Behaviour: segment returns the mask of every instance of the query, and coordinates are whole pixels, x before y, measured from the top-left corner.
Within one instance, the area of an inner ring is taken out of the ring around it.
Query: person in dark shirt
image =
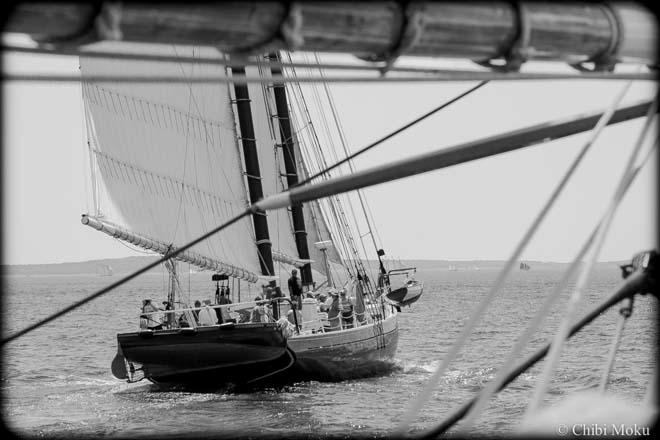
[[[288,281],[288,287],[291,300],[297,309],[301,309],[301,301],[302,289],[300,280],[297,276],[297,269],[292,269],[291,276]]]
[[[284,295],[281,290],[279,286],[277,286],[275,281],[271,281],[268,288],[269,295],[267,298],[272,300],[271,304],[273,312],[273,316],[275,320],[278,320],[280,316],[279,310],[280,308],[280,302],[276,299],[284,297]]]

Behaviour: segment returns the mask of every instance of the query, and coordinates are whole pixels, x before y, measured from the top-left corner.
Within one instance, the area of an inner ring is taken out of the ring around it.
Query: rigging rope
[[[488,83],[488,81],[483,81],[448,101],[444,103],[393,131],[364,147],[354,153],[320,172],[316,173],[298,184],[303,185],[308,183],[320,176],[325,174],[343,164],[350,161],[376,146],[404,131],[452,104],[475,91]]]
[[[421,409],[428,401],[439,380],[450,363],[457,355],[470,336],[475,326],[480,322],[483,315],[495,296],[502,288],[507,278],[529,242],[552,207],[587,152],[601,133],[614,113],[618,105],[633,82],[629,82],[616,96],[606,112],[600,118],[590,137],[574,160],[554,191],[523,236],[487,294],[483,297],[438,367],[409,407],[403,417],[401,422],[394,432],[394,436],[403,436]]]
[[[421,75],[376,77],[352,76],[321,77],[317,76],[301,77],[294,80],[299,83],[318,83],[322,82],[333,83],[412,83],[435,82],[490,81],[585,80],[636,80],[657,81],[658,77],[655,72],[643,73],[616,73],[592,72],[576,74],[517,72],[509,72],[505,73],[476,71],[444,70],[438,70],[437,73]],[[82,80],[79,75],[67,74],[44,74],[35,72],[7,73],[3,72],[0,78],[3,81],[42,82],[65,82],[126,83],[146,83],[150,84],[167,83],[179,83],[188,81],[177,76],[167,75],[146,76],[142,75],[91,75]],[[285,76],[273,76],[268,79],[251,77],[236,78],[220,77],[210,75],[190,79],[191,83],[199,84],[208,83],[212,84],[229,83],[239,84],[268,82],[272,81],[284,83],[295,81]]]
[[[200,243],[252,213],[251,208],[246,210],[224,223],[216,227],[186,244],[174,250],[166,255],[134,272],[105,287],[61,310],[52,314],[45,318],[1,340],[1,346],[48,323],[111,291],[164,262],[175,257],[181,253]]]
[[[579,269],[579,265],[590,248],[602,222],[602,218],[596,226],[577,254],[573,259],[571,264],[562,277],[547,296],[544,302],[530,321],[525,330],[518,338],[493,380],[489,382],[479,395],[465,421],[464,426],[468,427],[481,412],[494,393],[501,388],[513,364],[531,339],[533,334],[541,325],[552,307],[560,298],[561,293],[565,290]],[[657,147],[657,143],[648,153],[640,165],[635,170],[624,191],[628,190],[637,175],[646,164]]]
[[[658,102],[656,98],[651,106],[644,126],[631,153],[623,174],[603,218],[594,241],[592,252],[579,277],[568,303],[566,313],[553,342],[550,355],[524,417],[529,417],[540,406],[544,393],[548,386],[555,367],[559,360],[568,328],[576,313],[577,306],[587,283],[591,270],[597,258],[617,209],[624,195],[624,190],[632,176],[635,162],[643,145],[645,138],[658,107]]]
[[[327,84],[323,82],[323,87],[335,124],[344,153],[346,158],[350,156],[347,140],[336,109],[334,103],[330,90]],[[366,204],[361,191],[358,189],[357,194],[368,230],[374,247],[374,251],[378,251],[379,247],[376,243],[373,231],[367,211]],[[354,220],[363,250],[365,259],[370,270],[373,274],[373,269],[368,258],[368,254],[364,244],[363,235],[359,233],[358,222],[350,200],[350,195],[347,196]],[[319,75],[323,77],[324,74],[320,66],[321,63],[317,53],[315,56],[315,60],[318,65]],[[353,161],[348,162],[351,173],[354,172]]]
[[[649,280],[647,270],[653,269],[642,269],[630,275],[616,292],[594,308],[578,322],[571,326],[568,337],[571,337],[596,318],[611,307],[619,302],[623,299],[638,294],[643,294],[657,287],[652,285],[653,279]],[[445,433],[448,429],[459,421],[470,409],[476,403],[476,397],[467,402],[436,426],[415,437],[422,438],[435,438]],[[497,390],[501,390],[507,385],[513,381],[521,374],[543,358],[549,352],[549,344],[547,344],[529,356],[516,367],[507,374],[503,383]]]
[[[606,390],[610,374],[615,360],[624,326],[626,322],[632,313],[634,299],[632,297],[626,299],[619,311],[619,318],[614,338],[611,347],[606,368],[604,371],[599,387],[599,392],[604,393]]]

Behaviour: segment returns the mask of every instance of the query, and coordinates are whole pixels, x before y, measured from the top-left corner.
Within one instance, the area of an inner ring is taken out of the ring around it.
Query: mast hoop
[[[284,42],[288,50],[295,50],[304,44],[304,39],[301,33],[302,23],[302,14],[299,5],[289,1],[283,4],[285,9],[283,15],[274,32],[262,41],[231,51],[234,55],[245,56],[255,53],[259,53],[268,48],[273,46],[273,43],[280,41]]]
[[[396,3],[400,10],[401,24],[398,32],[390,48],[383,52],[369,55],[358,58],[371,62],[384,62],[384,66],[379,69],[381,76],[383,76],[389,71],[400,56],[408,51],[417,44],[424,29],[424,14],[425,10],[423,5],[405,1],[404,4]]]
[[[615,67],[619,60],[617,55],[623,33],[623,27],[619,16],[614,7],[608,2],[600,6],[610,25],[612,36],[608,47],[600,53],[578,63],[568,64],[573,68],[581,72],[593,73],[594,72],[613,72]],[[585,67],[585,63],[594,63],[592,68]]]
[[[529,43],[531,36],[531,26],[529,17],[527,11],[520,2],[512,2],[511,5],[515,14],[516,28],[516,33],[508,47],[503,49],[495,56],[485,60],[475,60],[474,63],[490,69],[494,71],[503,73],[510,72],[518,72],[523,64],[529,59],[530,51]],[[497,59],[501,59],[504,63],[499,65],[492,62]]]

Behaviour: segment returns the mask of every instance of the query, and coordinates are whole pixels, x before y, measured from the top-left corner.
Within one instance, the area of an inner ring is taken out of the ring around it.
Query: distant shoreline
[[[156,260],[158,256],[136,256],[121,258],[92,260],[80,262],[75,262],[40,264],[0,265],[0,275],[7,276],[27,275],[31,276],[50,275],[68,275],[73,276],[78,275],[82,276],[96,274],[100,276],[104,267],[110,266],[113,274],[122,274],[134,271]],[[457,270],[492,269],[501,268],[504,264],[505,260],[443,260],[407,259],[400,262],[405,266],[417,267],[419,270],[456,268]],[[533,268],[558,268],[570,264],[563,262],[558,262],[523,260]],[[598,266],[607,265],[618,265],[626,263],[626,261],[597,262]],[[148,272],[152,273],[163,273],[162,267],[155,267]],[[181,267],[187,267],[184,262]]]

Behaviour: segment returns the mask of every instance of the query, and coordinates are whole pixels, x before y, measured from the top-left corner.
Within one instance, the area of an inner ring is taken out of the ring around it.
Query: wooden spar
[[[238,84],[234,84],[236,106],[244,157],[250,202],[252,204],[261,199],[263,195],[255,134],[253,125],[249,93],[247,84]],[[260,267],[263,275],[271,276],[275,274],[271,249],[272,245],[269,236],[266,212],[255,210],[252,215]],[[232,70],[232,76],[246,76],[245,68],[235,66]]]
[[[271,2],[170,3],[106,3],[100,8],[84,3],[18,3],[5,22],[4,31],[28,34],[41,41],[76,46],[97,40],[120,39],[126,41],[171,44],[209,44],[229,53],[261,53],[279,49],[350,53],[377,61],[402,55],[486,60],[499,57],[517,47],[525,59],[564,61],[572,64],[592,60],[605,55],[614,55],[621,61],[649,64],[657,63],[657,21],[654,15],[642,6],[633,3],[499,2],[482,3],[462,2],[411,2],[405,7],[396,2]]]
[[[273,82],[273,92],[275,100],[278,124],[279,127],[283,160],[285,167],[287,184],[287,188],[291,188],[298,184],[298,177],[292,127],[290,119],[285,84],[278,82]],[[291,216],[293,225],[295,241],[298,253],[300,259],[309,260],[310,256],[308,246],[307,237],[302,204],[296,204],[291,206]],[[309,263],[301,267],[301,281],[303,286],[308,286],[313,285],[313,279],[312,275],[311,264]],[[271,66],[271,71],[274,76],[281,76],[282,72],[280,68]],[[279,58],[276,53],[269,54],[269,59],[273,61],[280,62]]]
[[[300,203],[367,187],[373,185],[390,181],[519,149],[590,130],[596,125],[602,114],[602,112],[538,124],[487,138],[466,143],[375,167],[348,175],[336,177],[319,183],[296,187],[286,192],[276,194],[255,204],[255,209],[278,209],[293,203]],[[617,110],[609,121],[609,125],[645,116],[652,102],[644,102]]]
[[[167,244],[133,232],[105,220],[84,214],[81,219],[81,223],[104,233],[108,235],[139,247],[146,250],[156,252],[164,256],[171,255],[178,249]],[[254,283],[258,281],[258,275],[247,270],[210,258],[189,250],[185,250],[177,253],[174,259],[193,265],[202,269],[210,270]]]

